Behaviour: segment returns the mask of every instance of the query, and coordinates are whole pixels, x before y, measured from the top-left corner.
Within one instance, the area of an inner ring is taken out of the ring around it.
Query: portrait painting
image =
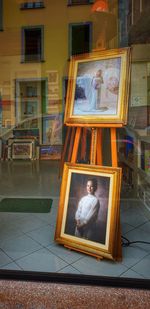
[[[65,122],[68,124],[83,124],[88,125],[102,123],[126,123],[127,117],[128,94],[129,76],[129,48],[125,48],[123,49],[99,51],[84,55],[76,56],[72,57],[70,64],[69,79],[68,84],[66,104]]]
[[[121,174],[121,170],[120,168],[91,166],[87,164],[80,164],[66,163],[64,169],[60,198],[55,237],[56,241],[72,248],[78,251],[84,251],[88,254],[114,259],[116,247],[115,240],[117,231],[116,229],[118,217],[118,211],[120,188]]]
[[[61,114],[56,114],[50,115],[46,117],[43,118],[43,144],[56,145],[61,145],[62,143],[62,114],[60,113]]]

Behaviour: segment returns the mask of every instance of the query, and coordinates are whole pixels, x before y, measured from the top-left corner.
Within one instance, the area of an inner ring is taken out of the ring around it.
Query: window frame
[[[44,1],[33,1],[27,2],[25,1],[21,3],[20,6],[20,10],[25,10],[36,9],[40,9],[45,8]],[[39,2],[40,4],[40,6],[36,6]]]
[[[3,31],[3,0],[0,0],[0,31]]]
[[[35,63],[44,62],[44,25],[37,25],[33,26],[23,26],[21,30],[21,39],[22,37],[21,44],[21,63]],[[34,30],[39,29],[41,30],[41,53],[39,59],[31,60],[26,59],[25,48],[25,32],[26,30],[30,30],[31,28],[31,30],[36,29]]]
[[[72,0],[68,0],[68,4],[66,5],[71,6],[83,5],[87,5],[95,3],[94,2],[94,0],[85,0],[88,2],[86,3],[72,3]]]
[[[133,289],[134,288],[150,289],[150,280],[148,279],[125,278],[110,277],[96,276],[80,275],[53,273],[45,273],[25,271],[6,270],[2,269],[0,271],[0,275],[1,279],[5,280],[12,279],[10,280],[24,280],[41,282],[41,281],[45,282],[68,283],[66,284],[74,283],[78,285],[80,284],[84,285],[84,284],[88,285],[99,286],[110,286],[115,287],[113,286],[122,287],[120,288],[125,287]],[[2,16],[0,22],[0,31],[3,31],[3,1],[4,0],[0,0],[0,6],[1,4],[2,6]],[[89,4],[87,4],[71,4],[67,6],[88,5]],[[24,60],[24,54],[21,54],[21,58],[23,55],[23,61],[21,62],[28,62]],[[44,43],[44,32],[43,35],[41,43],[43,43]],[[44,54],[44,47],[41,51],[41,57],[42,59],[42,50],[43,52]],[[2,30],[1,27],[1,22],[2,24]],[[42,47],[44,45],[43,44],[40,46]],[[32,27],[28,27],[26,28],[30,28]],[[0,7],[1,10],[1,6]]]
[[[133,290],[134,289],[144,289],[148,291],[150,290],[150,279],[129,278],[105,276],[86,275],[82,274],[74,274],[56,273],[46,272],[24,271],[20,270],[18,271],[14,270],[10,270],[0,269],[0,276],[1,280],[13,280],[31,282],[38,282],[62,284],[62,283],[67,284],[71,284],[84,286],[84,285],[88,286],[107,287],[125,288]]]
[[[92,31],[93,23],[90,21],[86,21],[88,22],[81,22],[73,23],[69,23],[69,27],[68,32],[69,30],[68,39],[69,43],[68,45],[69,51],[68,49],[69,60],[72,55],[73,57],[72,50],[72,29],[74,26],[78,26],[89,25],[89,52],[91,52],[92,48]]]

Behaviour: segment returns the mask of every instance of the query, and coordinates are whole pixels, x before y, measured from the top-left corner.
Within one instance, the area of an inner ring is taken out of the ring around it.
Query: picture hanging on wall
[[[43,118],[43,144],[54,145],[61,145],[62,143],[62,114],[60,113],[61,114],[50,115]]]
[[[108,123],[126,124],[127,120],[128,97],[130,70],[130,48],[122,48],[124,49],[119,49],[99,51],[95,51],[91,53],[72,57],[70,62],[68,86],[67,92],[65,116],[65,123],[68,125],[81,125],[83,124],[87,126],[96,125],[103,123]]]
[[[104,257],[114,260],[117,254],[117,239],[119,224],[119,201],[121,181],[121,168],[107,167],[99,167],[95,165],[65,163],[64,168],[61,190],[55,237],[56,242],[78,251],[84,252],[90,255],[94,255],[98,257]]]

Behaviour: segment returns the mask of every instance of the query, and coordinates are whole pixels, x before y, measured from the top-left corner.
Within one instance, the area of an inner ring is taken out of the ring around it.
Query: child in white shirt
[[[87,195],[82,198],[79,202],[77,210],[75,215],[76,225],[75,232],[75,236],[80,237],[91,240],[94,240],[95,236],[95,223],[97,219],[99,208],[100,206],[99,201],[95,195],[95,191],[97,190],[97,181],[94,177],[93,179],[89,179],[87,182]]]

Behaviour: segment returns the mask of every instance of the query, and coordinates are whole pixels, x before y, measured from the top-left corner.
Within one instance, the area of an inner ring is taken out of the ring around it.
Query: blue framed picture
[[[62,145],[42,145],[40,148],[40,159],[43,160],[60,160],[61,158]]]

